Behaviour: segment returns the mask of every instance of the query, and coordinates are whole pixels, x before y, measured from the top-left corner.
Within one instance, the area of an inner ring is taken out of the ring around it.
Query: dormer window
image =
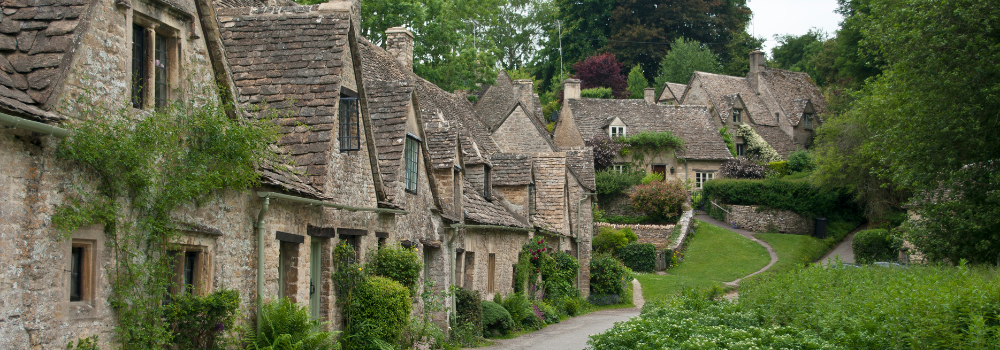
[[[169,99],[170,75],[174,69],[175,45],[174,34],[176,30],[154,22],[141,16],[135,16],[132,32],[131,55],[131,106],[137,109],[162,108],[168,105]]]
[[[339,144],[341,152],[360,150],[360,142],[359,101],[357,95],[352,91],[346,89],[342,89],[339,104]]]
[[[483,195],[485,199],[489,200],[491,197],[491,166],[484,166],[484,186]]]
[[[742,109],[733,109],[732,114],[732,122],[736,124],[742,123]]]
[[[420,142],[416,137],[408,134],[405,140],[404,152],[405,172],[405,190],[410,193],[416,193],[417,189],[418,166],[418,162]]]
[[[621,138],[626,136],[625,126],[610,126],[609,131],[610,136],[612,139]]]
[[[812,129],[813,127],[813,114],[811,113],[804,113],[803,116],[803,125],[805,129]]]

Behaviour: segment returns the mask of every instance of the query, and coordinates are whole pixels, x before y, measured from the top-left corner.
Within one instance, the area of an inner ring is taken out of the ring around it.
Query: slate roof
[[[686,89],[687,85],[683,84],[673,83],[668,82],[665,83],[657,102],[673,98],[675,101],[679,101],[683,100],[683,95]]]
[[[592,148],[581,148],[579,149],[572,149],[564,150],[567,158],[566,163],[568,168],[576,177],[584,188],[590,191],[596,191],[594,168],[594,160]]]
[[[327,173],[327,156],[331,149],[332,132],[336,118],[344,53],[347,48],[349,14],[345,11],[320,11],[318,5],[308,6],[238,8],[219,8],[217,12],[221,36],[237,94],[237,101],[242,107],[265,102],[270,109],[279,111],[278,120],[284,134],[278,143],[294,159],[295,163],[305,173],[306,183],[300,184],[323,189]]]
[[[532,163],[531,156],[526,154],[502,153],[492,155],[491,160],[493,164],[492,173],[492,185],[508,186],[527,185],[531,183],[531,175]]]
[[[478,223],[490,225],[498,225],[512,227],[531,228],[531,226],[516,219],[508,209],[498,204],[488,201],[482,197],[476,189],[467,180],[462,182],[464,187],[463,200],[463,207],[467,214],[468,219]]]
[[[50,111],[63,80],[69,69],[80,35],[84,31],[90,0],[6,0],[2,2],[3,13],[0,17],[0,109],[12,114],[43,122],[67,119]]]
[[[777,121],[772,112],[766,106],[761,98],[755,93],[745,77],[736,77],[695,71],[692,83],[700,84],[707,94],[712,105],[716,107],[719,114],[722,118],[727,120],[731,117],[733,96],[737,94],[741,97],[753,122],[760,125],[777,126]]]
[[[455,163],[455,152],[457,148],[457,140],[458,134],[455,129],[442,123],[425,123],[424,133],[427,139],[426,142],[430,155],[433,169],[447,169],[452,167]]]
[[[765,68],[761,75],[783,111],[793,126],[799,124],[807,102],[812,102],[817,115],[821,115],[826,112],[826,100],[818,88],[807,73],[790,71],[770,68]]]
[[[463,148],[466,158],[462,160],[467,164],[482,163],[474,149],[479,149],[478,155],[484,157],[499,152],[499,148],[490,136],[488,131],[476,115],[471,104],[463,97],[444,91],[432,83],[417,76],[416,81],[417,96],[423,122],[428,123],[443,122],[459,131],[467,137],[463,137]],[[476,147],[472,147],[472,141],[476,143]]]
[[[485,91],[475,105],[474,110],[477,116],[479,116],[485,126],[491,131],[496,129],[508,115],[518,101],[518,96],[512,81],[502,69],[496,80],[496,85],[486,87]],[[533,113],[533,111],[526,111],[526,113]]]
[[[685,142],[685,149],[677,152],[678,157],[693,159],[730,159],[731,155],[720,134],[711,124],[711,119],[706,106],[666,106],[648,103],[640,99],[601,99],[583,98],[568,100],[567,106],[571,108],[572,114],[584,140],[590,140],[597,132],[605,132],[604,128],[617,116],[627,125],[627,132],[630,136],[643,131],[655,132],[670,131]]]

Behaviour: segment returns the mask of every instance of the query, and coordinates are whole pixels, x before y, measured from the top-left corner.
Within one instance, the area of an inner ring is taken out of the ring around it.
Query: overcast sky
[[[748,0],[748,5],[754,14],[750,27],[746,30],[756,37],[762,37],[767,40],[764,44],[764,50],[770,58],[771,50],[776,44],[774,34],[782,35],[786,34],[801,35],[806,33],[812,28],[817,27],[830,34],[838,29],[842,16],[834,12],[838,5],[836,0]]]

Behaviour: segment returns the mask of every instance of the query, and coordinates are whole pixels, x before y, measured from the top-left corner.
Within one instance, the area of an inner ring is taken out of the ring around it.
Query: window
[[[168,35],[152,30],[142,24],[133,24],[132,39],[132,63],[131,100],[132,108],[143,109],[151,107],[149,102],[152,97],[152,107],[157,108],[165,107],[169,102],[168,96],[170,83],[169,78],[173,63],[171,48],[173,41]],[[140,22],[149,22],[138,17]]]
[[[405,188],[407,192],[415,193],[417,189],[418,163],[419,141],[415,138],[408,135],[405,142],[405,182],[406,180]]]
[[[491,197],[491,167],[487,165],[484,168],[484,188],[483,195],[485,199],[489,200]]]
[[[170,295],[181,295],[200,294],[202,288],[204,288],[201,282],[202,277],[200,272],[203,258],[201,247],[189,246],[181,246],[180,250],[171,251],[170,253],[173,257],[172,266],[173,270],[172,283],[169,294],[165,301],[170,302]]]
[[[741,123],[742,121],[742,110],[740,109],[733,109],[732,116],[732,122],[735,123]]]
[[[320,318],[321,314],[321,289],[322,285],[321,270],[322,266],[321,255],[322,241],[312,236],[310,244],[310,266],[309,303],[310,317],[314,319]]]
[[[469,289],[473,289],[474,276],[475,268],[475,253],[466,251],[465,256],[465,264],[464,269],[465,275],[463,279],[464,288]]]
[[[611,126],[610,129],[610,137],[613,139],[626,136],[625,127],[626,126]]]
[[[612,166],[612,171],[619,173],[623,173],[627,171],[628,169],[628,165],[626,164],[615,164],[613,165]]]
[[[286,297],[294,299],[294,297],[297,293],[298,266],[299,244],[285,241],[279,241],[279,256],[278,277],[279,297]]]
[[[534,215],[536,212],[536,188],[534,183],[530,183],[528,188],[529,192],[528,194],[529,200],[529,215]]]
[[[696,184],[697,188],[702,188],[703,185],[706,181],[714,179],[714,173],[710,172],[696,172]]]
[[[803,116],[803,124],[805,129],[812,129],[813,127],[813,114],[811,113],[805,113]]]
[[[738,143],[734,146],[736,146],[736,150],[737,156],[744,156],[746,147],[745,143]]]
[[[360,150],[359,101],[357,97],[346,96],[342,93],[339,105],[339,143],[341,152]]]
[[[488,253],[488,280],[487,293],[495,293],[495,274],[496,260],[495,253]]]
[[[73,240],[71,247],[68,274],[69,272],[69,299],[71,302],[82,301],[88,301],[92,299],[92,288],[93,256],[93,241]]]

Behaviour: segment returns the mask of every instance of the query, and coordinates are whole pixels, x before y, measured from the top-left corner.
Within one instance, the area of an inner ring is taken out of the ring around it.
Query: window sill
[[[85,320],[98,318],[99,316],[92,300],[85,300],[81,301],[71,301],[62,303],[62,309],[64,317],[68,320]]]

